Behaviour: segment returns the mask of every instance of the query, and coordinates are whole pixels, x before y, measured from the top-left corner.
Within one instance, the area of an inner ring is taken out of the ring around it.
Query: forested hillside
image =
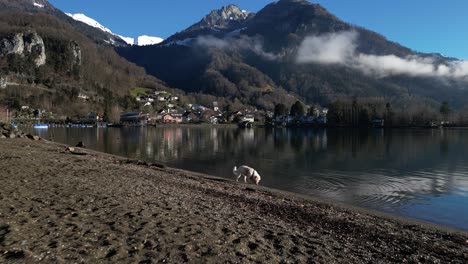
[[[169,89],[164,83],[153,77],[146,75],[144,69],[133,64],[116,54],[112,47],[97,44],[84,35],[74,29],[72,25],[65,23],[53,16],[46,14],[10,13],[3,13],[0,19],[0,77],[3,81],[3,86],[0,90],[0,103],[15,108],[25,104],[37,108],[52,110],[66,115],[85,114],[91,111],[105,112],[115,106],[121,110],[132,109],[137,106],[130,96],[130,91],[137,87],[144,87],[154,89]],[[38,55],[34,52],[27,52],[28,48],[35,50],[43,50],[45,56],[43,64],[34,63]],[[90,99],[84,100],[78,98],[79,94],[84,95]],[[17,49],[23,45],[27,48],[23,51]],[[33,36],[36,40],[27,40]]]

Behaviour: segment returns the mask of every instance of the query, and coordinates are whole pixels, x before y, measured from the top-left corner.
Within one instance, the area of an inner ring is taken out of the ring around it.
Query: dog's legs
[[[236,180],[238,182],[242,175],[243,174],[239,174],[239,175]]]
[[[247,183],[247,177],[248,176],[244,175],[244,183]]]

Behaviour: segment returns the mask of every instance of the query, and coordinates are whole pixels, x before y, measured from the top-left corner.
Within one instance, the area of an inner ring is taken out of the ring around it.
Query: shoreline
[[[468,260],[468,232],[440,225],[405,218],[341,203],[260,186],[240,184],[227,179],[158,165],[148,166],[122,157],[86,149],[76,149],[87,154],[80,156],[65,152],[65,144],[45,141],[32,141],[25,139],[0,139],[0,167],[4,184],[0,188],[0,258],[8,261],[16,258],[28,262],[62,260],[66,262],[84,260],[123,262],[139,260],[166,260],[175,262],[209,260],[217,262],[265,262],[276,263],[282,261],[323,263],[348,260],[353,263],[364,263],[373,260],[388,262],[410,260],[428,262],[436,261],[462,263]],[[94,226],[95,239],[85,239],[81,236],[87,231]],[[128,214],[134,215],[128,221],[136,221],[135,226],[130,226],[125,220]],[[98,238],[104,234],[107,238],[103,241]],[[75,252],[70,253],[70,248],[76,248]]]
[[[418,225],[430,229],[438,230],[443,232],[456,233],[461,233],[468,236],[468,230],[422,220],[410,218],[373,209],[361,207],[343,202],[325,199],[317,196],[307,195],[260,185],[249,184],[245,184],[240,181],[236,182],[234,177],[230,179],[194,171],[186,170],[174,167],[170,167],[160,163],[149,163],[139,160],[131,159],[127,157],[112,154],[90,149],[86,149],[86,153],[92,153],[103,156],[108,156],[114,158],[123,160],[129,164],[132,164],[143,168],[152,169],[156,168],[163,171],[173,173],[177,173],[191,179],[199,179],[217,182],[223,182],[229,184],[239,185],[249,191],[258,191],[270,194],[278,198],[289,199],[294,199],[298,201],[317,203],[322,203],[329,206],[338,207],[342,210],[347,210],[358,213],[368,214],[374,216],[383,218],[390,221],[395,221],[407,224],[408,225]],[[49,144],[54,144],[60,147],[66,148],[69,145],[53,141],[43,140]],[[136,164],[139,162],[144,163],[140,165]]]
[[[344,209],[365,213],[385,218],[389,220],[395,220],[415,225],[419,225],[448,232],[461,232],[468,235],[468,227],[465,229],[459,228],[452,226],[436,223],[421,219],[405,217],[400,215],[369,208],[361,207],[357,205],[349,204],[344,202],[327,199],[321,197],[288,191],[265,186],[260,185],[260,186],[249,185],[249,188],[260,190],[278,195],[293,197],[297,199],[314,202],[323,203],[333,206],[338,206]],[[189,174],[209,180],[226,181],[224,182],[236,183],[234,177],[231,179],[199,172],[181,169],[180,168],[170,167],[163,165],[166,169],[185,173],[187,177],[192,177]],[[133,159],[127,157],[86,148],[86,152],[93,152],[100,155],[108,155],[111,157],[127,160],[131,160]],[[56,145],[64,148],[69,145],[54,141],[50,141],[42,139],[49,144],[56,144]],[[168,124],[161,127],[193,126],[190,124]],[[219,125],[222,126],[232,126],[230,125]],[[199,126],[197,123],[195,126]],[[137,161],[133,160],[136,163]]]
[[[409,129],[407,130],[418,129],[432,130],[443,129],[468,129],[468,125],[464,125],[454,124],[437,126],[419,125],[398,125],[377,127],[371,126],[338,125],[319,125],[303,124],[295,125],[295,124],[283,126],[279,125],[266,124],[261,122],[254,122],[252,127],[259,128],[276,128],[283,129],[281,128],[296,129],[345,129],[368,130],[382,129],[385,130],[402,130]],[[120,124],[116,127],[110,126],[97,126],[96,124],[84,122],[71,123],[59,122],[46,122],[49,126],[56,127],[66,127],[71,124],[80,125],[91,125],[90,128],[104,128],[108,127],[117,128],[136,128],[159,127],[176,127],[180,126],[182,127],[186,126],[217,127],[238,127],[237,123],[196,123],[162,123],[150,124],[139,126],[129,126]],[[14,122],[16,125],[32,127],[34,122]],[[82,128],[80,127],[69,127],[72,128]]]

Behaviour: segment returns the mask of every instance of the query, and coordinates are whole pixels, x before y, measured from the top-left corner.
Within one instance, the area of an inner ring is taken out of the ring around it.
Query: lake
[[[142,128],[52,128],[33,131],[45,139],[53,138],[57,142],[75,145],[81,140],[90,149],[147,161],[157,161],[173,167],[234,179],[232,168],[243,164],[253,166],[262,176],[261,185],[297,193],[314,196],[399,215],[468,230],[468,129],[396,129],[392,130],[324,129],[268,129],[264,128],[244,129],[228,126],[167,126]],[[32,128],[23,128],[24,131],[33,132]]]

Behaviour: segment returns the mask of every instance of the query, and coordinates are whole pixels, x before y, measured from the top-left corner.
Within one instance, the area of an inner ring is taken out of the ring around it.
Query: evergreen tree
[[[308,110],[307,115],[310,116],[315,116],[316,108],[313,104]]]
[[[388,102],[386,105],[384,119],[385,121],[385,125],[393,125],[394,121],[394,115],[395,115],[391,107],[391,104]]]
[[[342,103],[338,101],[335,101],[328,106],[328,113],[327,115],[328,123],[332,125],[338,125],[342,124],[343,120],[342,115]]]
[[[450,114],[451,110],[449,105],[447,101],[443,101],[445,102],[442,102],[442,104],[440,108],[440,112],[443,116],[446,120],[447,119],[449,114]]]
[[[370,119],[369,111],[365,108],[364,108],[360,110],[359,115],[359,126],[367,126],[369,125],[371,120]]]
[[[224,109],[224,115],[226,119],[227,120],[229,121],[231,117],[233,112],[231,104],[227,104],[224,108],[223,111]]]
[[[287,114],[287,108],[284,104],[280,103],[275,106],[274,113],[275,116],[283,116]]]
[[[305,112],[304,106],[300,101],[296,101],[291,107],[290,115],[293,116],[297,117],[304,116]]]

